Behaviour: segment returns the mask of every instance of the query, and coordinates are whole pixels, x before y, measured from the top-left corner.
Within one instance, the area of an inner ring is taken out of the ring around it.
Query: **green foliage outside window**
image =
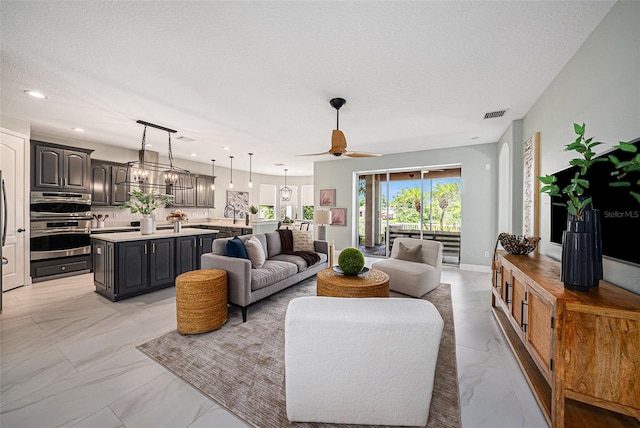
[[[274,212],[274,208],[273,206],[265,205],[260,205],[259,209],[260,213],[260,217],[264,219],[275,219]]]
[[[313,220],[313,218],[314,206],[310,206],[307,205],[303,206],[303,219],[306,220]]]

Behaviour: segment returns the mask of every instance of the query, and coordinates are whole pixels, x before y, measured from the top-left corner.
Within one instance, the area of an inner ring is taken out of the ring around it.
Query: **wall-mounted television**
[[[608,184],[612,181],[611,172],[615,170],[612,163],[608,162],[596,162],[588,171],[587,176],[590,186],[587,193],[593,197],[593,207],[600,210],[603,256],[640,266],[640,251],[638,247],[640,240],[640,203],[629,194],[630,187],[612,187]],[[551,224],[550,241],[557,244],[562,244],[562,236],[567,227],[567,207],[554,205],[561,197],[556,197],[551,199]],[[576,171],[576,167],[570,167],[555,174],[558,180],[558,185],[562,188],[569,184]],[[629,160],[633,155],[618,149],[604,153],[598,156],[603,157],[613,154],[622,160]],[[640,186],[632,182],[632,190],[640,193]],[[640,149],[640,138],[630,142]],[[630,178],[638,180],[637,174]]]

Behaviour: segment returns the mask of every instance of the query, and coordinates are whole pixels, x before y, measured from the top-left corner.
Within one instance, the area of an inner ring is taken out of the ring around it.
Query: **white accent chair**
[[[372,268],[385,272],[389,277],[389,289],[397,292],[415,297],[420,297],[436,288],[440,284],[443,254],[443,245],[440,241],[409,238],[395,238],[389,259],[381,260],[373,263]],[[418,245],[422,245],[422,262],[418,262],[399,259],[400,249],[401,244],[410,250]]]
[[[428,419],[438,353],[444,322],[434,305],[428,301],[408,298],[341,298],[312,296],[295,298],[289,303],[285,319],[285,377],[287,418],[292,422],[323,422],[327,423],[408,426],[425,426]]]

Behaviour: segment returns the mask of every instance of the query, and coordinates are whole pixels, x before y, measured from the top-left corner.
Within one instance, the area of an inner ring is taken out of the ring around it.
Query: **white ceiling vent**
[[[179,140],[183,142],[187,142],[187,143],[195,141],[194,139],[184,136],[180,136],[176,139]]]
[[[502,117],[505,114],[506,110],[498,110],[500,111],[496,111],[485,113],[484,118],[485,119],[489,119]]]

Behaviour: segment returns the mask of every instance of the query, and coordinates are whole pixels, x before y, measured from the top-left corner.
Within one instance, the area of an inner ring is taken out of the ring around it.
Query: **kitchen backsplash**
[[[132,221],[139,221],[143,216],[138,213],[132,215],[128,209],[121,209],[113,207],[93,207],[92,214],[105,216],[108,215],[108,217],[105,221],[105,227],[124,226],[129,226]],[[188,214],[189,221],[206,221],[214,216],[215,209],[197,208],[159,208],[154,211],[157,223],[168,223],[166,216],[171,212],[179,210]]]

